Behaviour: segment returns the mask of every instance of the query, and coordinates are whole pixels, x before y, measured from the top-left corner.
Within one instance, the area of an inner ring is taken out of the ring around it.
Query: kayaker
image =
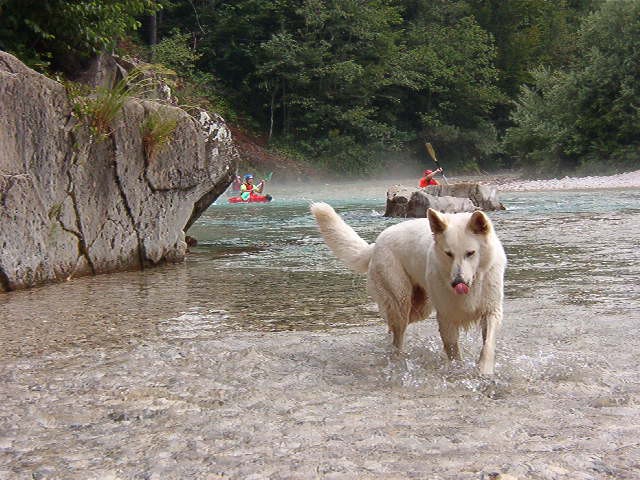
[[[242,179],[239,175],[235,175],[235,177],[233,181],[231,186],[231,190],[234,192],[239,192],[241,189],[242,183],[243,183]]]
[[[262,181],[257,185],[253,185],[253,175],[249,173],[244,175],[244,181],[240,187],[241,195],[242,200],[246,201],[253,195],[262,193],[264,186],[264,181]]]
[[[424,175],[419,181],[419,187],[423,188],[430,185],[439,185],[439,182],[433,178],[438,173],[442,172],[442,168],[438,168],[434,171],[428,169],[424,171]]]

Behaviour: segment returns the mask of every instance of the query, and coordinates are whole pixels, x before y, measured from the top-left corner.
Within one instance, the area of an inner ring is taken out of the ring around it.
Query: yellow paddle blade
[[[435,152],[431,144],[432,143],[425,143],[426,148],[428,153],[433,160],[437,163],[437,160]]]

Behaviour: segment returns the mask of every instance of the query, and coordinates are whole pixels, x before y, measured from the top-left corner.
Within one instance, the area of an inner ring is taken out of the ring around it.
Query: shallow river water
[[[322,243],[307,208],[311,200],[329,201],[362,236],[371,242],[384,227],[402,220],[383,218],[387,182],[374,181],[339,185],[272,186],[273,203],[261,205],[212,205],[188,233],[200,241],[184,263],[149,270],[91,277],[0,296],[0,479],[489,479],[495,471],[522,479],[640,479],[640,189],[509,192],[500,195],[508,210],[490,213],[509,258],[505,287],[505,319],[497,341],[496,375],[492,378],[479,377],[474,366],[480,347],[480,333],[473,329],[462,336],[465,361],[452,365],[445,359],[433,318],[408,327],[405,358],[392,357],[388,333],[365,289],[365,277],[347,271]]]

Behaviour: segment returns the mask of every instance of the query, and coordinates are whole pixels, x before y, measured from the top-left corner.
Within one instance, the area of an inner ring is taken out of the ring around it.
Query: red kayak
[[[228,203],[266,203],[272,201],[272,196],[267,194],[268,195],[261,195],[255,194],[250,196],[247,200],[243,200],[240,196],[236,196],[228,198]]]

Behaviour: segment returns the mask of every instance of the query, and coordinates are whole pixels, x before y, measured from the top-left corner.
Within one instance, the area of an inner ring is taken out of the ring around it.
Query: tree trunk
[[[287,131],[287,118],[286,97],[286,80],[283,80],[282,91],[283,89],[282,96],[282,108],[283,114],[282,127],[283,133],[286,137]]]
[[[157,43],[157,17],[155,13],[144,16],[144,23],[145,39],[148,46],[151,47],[155,46]],[[153,50],[151,55],[153,58]]]
[[[268,141],[270,144],[272,137],[273,134],[274,120],[275,98],[277,89],[277,87],[275,87],[272,92],[271,98],[270,111],[270,123]]]

